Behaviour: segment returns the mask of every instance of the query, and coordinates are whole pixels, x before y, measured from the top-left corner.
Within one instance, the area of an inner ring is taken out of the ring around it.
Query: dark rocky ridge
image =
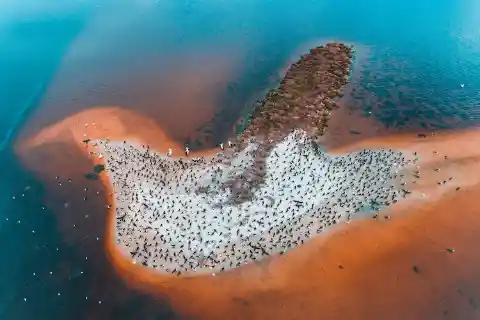
[[[301,128],[314,137],[322,135],[328,126],[327,122],[330,117],[331,111],[337,107],[337,103],[335,99],[341,96],[341,87],[347,83],[353,54],[353,48],[341,43],[329,43],[329,44],[311,49],[309,53],[301,57],[299,61],[290,66],[279,86],[269,91],[247,121],[245,129],[240,136],[240,141],[253,137],[264,137],[268,139],[277,140],[287,135],[295,128]]]
[[[258,103],[251,115],[244,123],[245,128],[238,138],[237,145],[237,151],[244,148],[254,138],[259,145],[254,157],[254,165],[246,174],[239,177],[240,180],[232,181],[228,187],[236,185],[243,187],[235,190],[235,201],[240,202],[251,200],[252,188],[262,183],[265,172],[265,159],[273,148],[275,144],[281,141],[296,128],[303,129],[314,142],[325,133],[332,110],[338,107],[336,99],[342,96],[341,89],[347,83],[353,56],[353,47],[340,43],[328,43],[328,44],[311,49],[308,54],[302,56],[297,62],[292,64],[277,88],[269,90],[263,100]]]

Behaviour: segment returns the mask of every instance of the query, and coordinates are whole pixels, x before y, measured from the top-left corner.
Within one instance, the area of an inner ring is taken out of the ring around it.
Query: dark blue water
[[[193,85],[185,79],[201,77],[206,88],[215,88],[212,94],[217,114],[212,124],[217,135],[227,134],[234,123],[278,76],[279,72],[301,48],[330,39],[349,42],[367,48],[370,54],[363,66],[361,77],[354,79],[356,89],[351,100],[351,106],[391,127],[407,130],[420,127],[433,129],[475,126],[480,118],[480,2],[473,0],[380,1],[283,0],[181,1],[105,1],[99,4],[95,1],[37,1],[35,5],[23,0],[3,2],[0,11],[0,143],[3,150],[0,159],[0,245],[3,259],[0,268],[0,319],[63,319],[134,318],[132,310],[140,308],[161,318],[174,317],[168,305],[139,296],[116,278],[100,252],[91,252],[96,261],[94,268],[77,244],[65,244],[53,213],[44,204],[44,186],[21,167],[11,151],[11,141],[32,116],[38,118],[34,131],[94,105],[119,105],[154,117],[179,104],[178,96],[187,96],[188,103],[195,103],[197,98],[184,88]],[[180,140],[188,138],[171,122],[160,124],[173,137]],[[148,87],[142,84],[153,83],[159,86]]]

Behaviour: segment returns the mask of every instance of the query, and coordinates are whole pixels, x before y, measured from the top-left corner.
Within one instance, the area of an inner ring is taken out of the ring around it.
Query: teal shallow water
[[[11,153],[9,144],[16,132],[34,113],[42,114],[39,125],[46,126],[92,105],[119,105],[151,111],[151,99],[162,106],[162,94],[173,89],[168,86],[153,91],[133,89],[130,80],[146,83],[158,75],[166,75],[165,82],[186,59],[193,65],[206,63],[215,66],[219,61],[198,58],[196,54],[226,56],[233,69],[223,78],[214,100],[220,112],[213,125],[218,138],[227,133],[242,112],[268,87],[299,48],[328,39],[346,41],[368,47],[371,53],[359,78],[353,79],[356,90],[350,100],[351,106],[391,127],[406,130],[421,128],[458,128],[478,125],[480,112],[480,2],[473,0],[379,1],[278,1],[155,1],[143,0],[129,3],[84,1],[80,4],[40,1],[35,5],[26,6],[26,2],[5,1],[0,12],[0,145],[4,149],[0,162],[0,248],[9,261],[0,267],[0,319],[120,318],[133,318],[131,311],[140,305],[146,310],[166,316],[168,306],[159,306],[146,297],[138,297],[113,276],[104,276],[111,272],[106,261],[100,261],[100,269],[76,254],[78,247],[64,243],[49,208],[42,209],[44,187],[20,167]],[[171,125],[165,128],[176,139],[187,139]],[[111,290],[126,292],[122,295],[108,295]],[[181,93],[182,80],[172,91]],[[55,111],[44,115],[41,109],[47,107]],[[102,252],[92,252],[92,256],[100,256]]]

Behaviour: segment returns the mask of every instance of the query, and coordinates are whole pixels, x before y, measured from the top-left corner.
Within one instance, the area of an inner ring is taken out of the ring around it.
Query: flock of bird
[[[242,149],[234,147],[230,142],[214,156],[207,158],[173,157],[170,149],[167,155],[123,141],[98,141],[98,146],[113,184],[116,206],[117,244],[129,253],[133,262],[177,275],[198,272],[216,273],[277,253],[281,254],[303,243],[333,225],[343,221],[347,222],[359,212],[378,210],[382,206],[394,203],[407,192],[394,183],[399,172],[410,161],[401,153],[389,149],[367,150],[336,156],[330,155],[320,149],[304,131],[298,129],[267,148],[268,152],[261,152],[269,142],[252,140]]]

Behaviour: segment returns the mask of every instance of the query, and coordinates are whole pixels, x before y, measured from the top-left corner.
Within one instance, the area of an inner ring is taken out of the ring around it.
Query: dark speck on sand
[[[102,164],[97,164],[99,165],[95,165],[93,168],[94,172],[98,174],[105,170],[105,166]]]

